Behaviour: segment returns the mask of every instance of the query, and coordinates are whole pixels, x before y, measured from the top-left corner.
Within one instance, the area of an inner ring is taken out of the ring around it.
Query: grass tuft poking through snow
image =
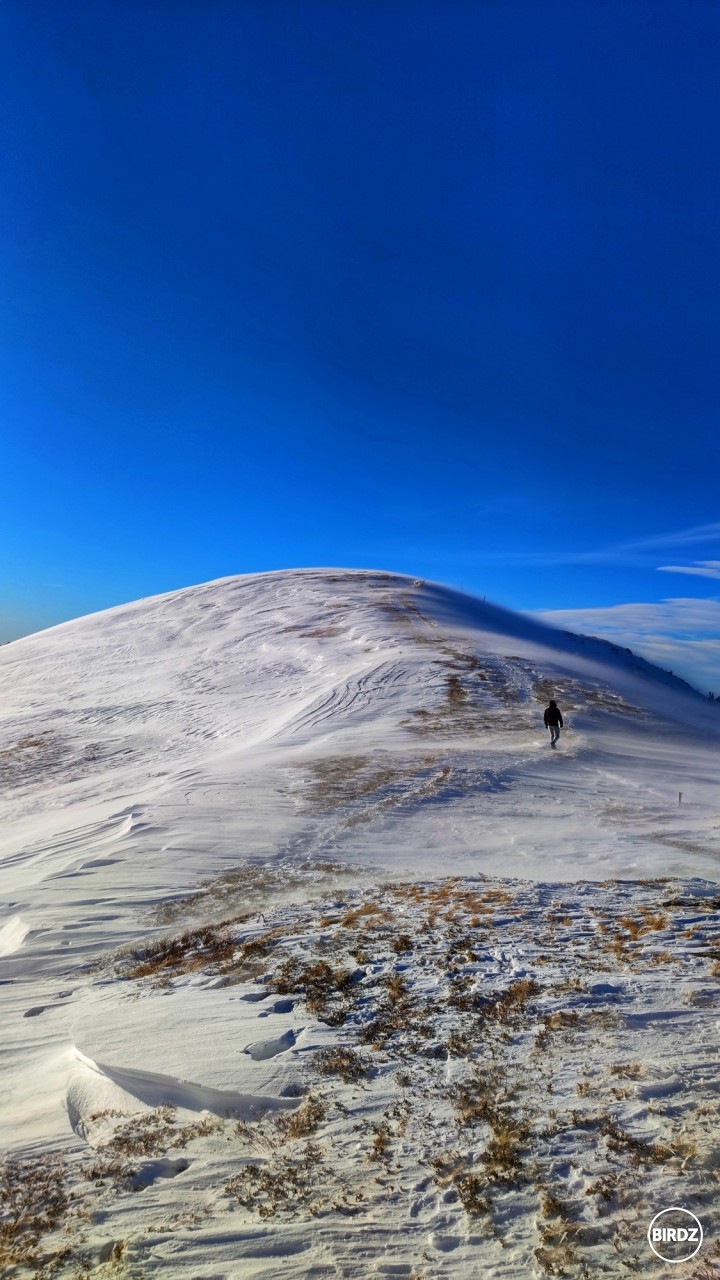
[[[701,1000],[720,945],[720,926],[701,883],[628,882],[614,895],[595,883],[551,885],[456,878],[443,881],[393,884],[367,891],[339,891],[307,905],[279,905],[259,919],[235,919],[205,930],[192,929],[145,946],[142,955],[114,957],[118,974],[135,984],[138,998],[179,1001],[188,989],[214,991],[219,977],[256,1007],[278,998],[297,1031],[271,1043],[267,1054],[297,1050],[293,1106],[279,1115],[260,1109],[252,1121],[221,1115],[193,1117],[160,1105],[130,1116],[109,1109],[88,1118],[95,1148],[73,1166],[74,1198],[84,1213],[121,1216],[129,1264],[147,1254],[137,1193],[155,1182],[180,1177],[195,1161],[207,1171],[203,1180],[184,1182],[182,1223],[234,1223],[240,1233],[263,1221],[279,1258],[289,1233],[303,1223],[346,1275],[364,1274],[355,1257],[354,1228],[374,1234],[388,1211],[410,1275],[443,1275],[448,1250],[469,1269],[474,1258],[487,1276],[663,1275],[642,1244],[652,1210],[678,1202],[706,1215],[719,1189],[713,1130],[720,1118],[717,1090],[707,1075],[705,1041],[716,1016],[715,1001]],[[86,1239],[81,1214],[64,1237],[57,1231],[69,1207],[68,1172],[58,1159],[44,1164],[4,1165],[1,1239],[6,1263],[32,1275],[39,1242],[46,1236],[57,1276],[73,1276]],[[301,1030],[315,1049],[300,1049]],[[657,966],[658,948],[670,957]]]
[[[7,1159],[0,1164],[0,1265],[3,1275],[10,1274],[19,1263],[37,1269],[43,1264],[40,1243],[60,1225],[68,1214],[69,1200],[66,1165],[60,1157],[59,1158]],[[63,1262],[68,1254],[61,1244],[55,1251],[55,1261]]]

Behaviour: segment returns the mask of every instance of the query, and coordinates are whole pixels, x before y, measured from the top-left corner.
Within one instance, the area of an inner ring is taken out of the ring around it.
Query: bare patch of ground
[[[199,917],[213,922],[255,910],[269,903],[313,896],[338,884],[352,880],[356,882],[364,877],[364,869],[353,863],[343,863],[331,858],[310,858],[303,861],[296,861],[291,868],[271,864],[249,863],[202,883],[194,892],[180,896],[164,904],[155,912],[154,921],[161,926],[169,926],[180,921]]]
[[[437,756],[429,754],[408,758],[389,753],[377,753],[373,756],[347,755],[322,758],[299,766],[308,778],[301,792],[301,803],[310,811],[340,810],[344,814],[345,824],[350,826],[376,817],[381,813],[411,801],[415,802],[437,794],[450,777],[450,766]]]
[[[651,718],[648,712],[627,701],[619,694],[599,681],[589,683],[568,677],[564,677],[554,680],[548,677],[544,677],[534,682],[535,697],[543,704],[553,698],[561,702],[563,711],[596,710],[626,717]]]

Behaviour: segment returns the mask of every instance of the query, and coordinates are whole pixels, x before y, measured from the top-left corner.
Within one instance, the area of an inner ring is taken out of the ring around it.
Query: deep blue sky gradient
[[[0,546],[2,550],[2,639],[84,612],[221,575],[304,565],[376,566],[444,580],[518,609],[582,608],[678,595],[718,596],[717,578],[672,578],[657,567],[720,558],[719,306],[720,292],[720,6],[711,0],[242,0],[4,1],[0,9],[3,154]]]

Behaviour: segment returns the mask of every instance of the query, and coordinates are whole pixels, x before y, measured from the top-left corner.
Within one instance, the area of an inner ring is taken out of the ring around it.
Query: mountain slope
[[[0,671],[9,705],[17,704],[19,733],[46,732],[57,704],[73,735],[88,749],[112,738],[113,725],[121,742],[150,746],[150,735],[194,740],[191,754],[197,755],[198,739],[249,735],[257,725],[260,741],[277,729],[275,709],[286,716],[332,690],[343,669],[366,686],[381,688],[389,679],[367,655],[405,658],[394,678],[404,675],[412,692],[414,671],[429,664],[423,646],[435,646],[441,662],[454,642],[465,641],[469,653],[536,657],[558,672],[595,677],[632,690],[639,704],[692,718],[690,689],[682,681],[605,641],[579,637],[438,586],[415,583],[398,575],[327,571],[296,571],[229,579],[146,600],[64,624],[7,646],[0,655]],[[12,734],[13,724],[5,713],[5,738]]]
[[[652,1139],[651,1106],[682,1061],[701,1067],[712,1016],[697,955],[713,956],[718,856],[718,710],[674,677],[605,642],[574,636],[437,586],[388,573],[291,571],[222,580],[93,615],[16,642],[0,651],[1,734],[0,999],[8,1034],[0,1070],[0,1137],[7,1148],[56,1159],[97,1226],[72,1228],[90,1250],[95,1276],[110,1275],[127,1245],[137,1274],[191,1277],[402,1274],[469,1277],[551,1274],[563,1251],[549,1225],[539,1244],[535,1195],[495,1170],[500,1185],[478,1189],[475,1134],[467,1151],[437,1150],[428,1192],[425,1148],[449,1140],[469,1069],[515,1072],[527,1108],[541,1111],[550,1087],[575,1107],[590,1044],[604,1071],[608,1106],[618,1102],[613,1063],[636,1079],[634,1058],[657,1056],[657,1071],[628,1103],[631,1128],[644,1115]],[[321,1049],[344,1071],[359,1050],[371,1084],[343,1083],[326,1145],[341,1174],[337,1204],[316,1234],[305,1220],[325,1174],[311,1174],[314,1144],[296,1147],[308,1167],[287,1166],[281,1141],[311,1139],[320,1122],[307,1089],[335,1098],[333,1081],[317,1084]],[[579,1146],[549,1149],[539,1120],[536,1131],[517,1130],[547,1172],[586,1159]],[[550,752],[541,711],[554,695],[567,719],[559,751]],[[592,1274],[616,1273],[602,1261],[613,1220],[586,1233]],[[651,1025],[665,1016],[670,985],[697,1013],[678,1006],[661,1045]],[[445,1099],[435,1137],[409,1104]],[[275,1187],[290,1216],[285,1226],[262,1225]],[[403,1177],[384,1157],[407,1123]],[[667,1088],[687,1128],[698,1095]],[[358,1210],[354,1195],[371,1205],[363,1236],[347,1231]],[[651,877],[708,877],[663,888]],[[487,1214],[496,1240],[513,1237],[487,1255]],[[358,1164],[356,1129],[372,1139]],[[579,1027],[577,1043],[549,1033]],[[395,1197],[390,1220],[377,1197]],[[367,1161],[379,1160],[379,1177],[366,1176]]]
[[[0,652],[2,813],[15,886],[37,861],[40,883],[111,840],[131,853],[133,877],[152,873],[158,847],[193,847],[194,855],[176,860],[176,874],[184,884],[246,856],[277,856],[290,847],[307,856],[343,841],[352,857],[358,850],[342,827],[345,817],[370,828],[378,851],[387,843],[387,816],[393,814],[391,866],[398,851],[397,824],[403,820],[416,853],[428,867],[413,826],[420,819],[434,857],[469,856],[473,869],[494,870],[499,852],[505,869],[532,874],[554,845],[551,831],[538,843],[544,808],[530,799],[569,797],[562,816],[581,809],[586,842],[611,807],[668,809],[682,790],[699,818],[713,788],[720,715],[683,682],[602,641],[573,636],[442,588],[379,572],[295,571],[220,581],[97,614],[13,643]],[[505,862],[510,850],[495,827],[507,817],[507,796],[516,819],[519,805],[534,808],[534,853]],[[667,852],[641,839],[603,868],[619,874],[668,868]],[[565,712],[567,728],[557,760],[547,757],[541,710],[553,694]],[[588,873],[587,851],[566,842],[555,875]],[[323,790],[340,823],[314,834],[313,810]],[[690,870],[687,860],[675,860],[675,870]]]

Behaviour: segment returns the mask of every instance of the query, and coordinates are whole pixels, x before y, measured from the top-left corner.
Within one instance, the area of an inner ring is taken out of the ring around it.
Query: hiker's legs
[[[560,735],[560,731],[559,726],[551,726],[550,730],[551,736],[551,746],[555,746],[558,740]]]

